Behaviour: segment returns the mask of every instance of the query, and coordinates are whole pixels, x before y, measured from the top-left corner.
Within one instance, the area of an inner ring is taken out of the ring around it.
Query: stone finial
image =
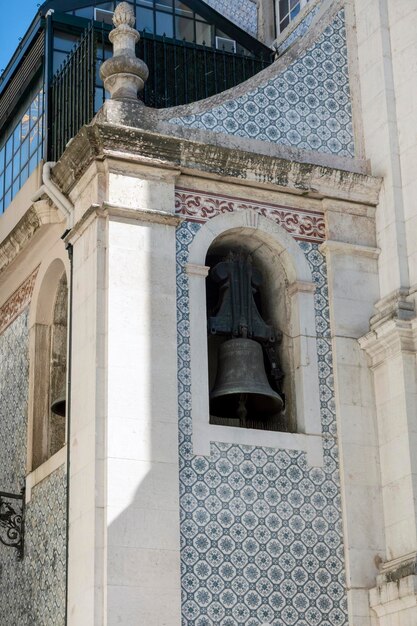
[[[121,100],[125,99],[138,100],[138,92],[142,90],[149,73],[147,65],[141,60],[136,57],[135,46],[140,36],[137,30],[133,28],[135,21],[133,8],[128,2],[121,2],[115,9],[113,20],[115,27],[109,34],[109,38],[113,46],[113,57],[102,64],[100,70],[100,75],[103,80],[105,89],[109,92],[112,99]]]
[[[113,17],[113,23],[115,27],[125,24],[133,28],[135,25],[135,18],[133,6],[126,2],[122,2],[117,5]]]

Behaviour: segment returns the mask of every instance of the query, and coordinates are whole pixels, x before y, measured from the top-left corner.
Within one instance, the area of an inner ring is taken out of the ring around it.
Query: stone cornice
[[[4,271],[29,243],[32,238],[41,226],[60,222],[61,218],[57,211],[48,200],[42,200],[34,202],[16,225],[0,244],[0,274]]]
[[[65,238],[65,242],[73,244],[91,223],[96,218],[105,218],[122,219],[134,221],[141,221],[158,223],[175,227],[183,221],[182,217],[167,212],[147,209],[142,209],[138,210],[127,207],[123,207],[104,202],[102,205],[91,205],[78,222],[74,226]]]
[[[365,350],[369,357],[371,362],[371,367],[376,367],[388,358],[401,352],[417,353],[417,319],[409,320],[393,319],[389,319],[372,330],[358,340],[360,347]]]
[[[379,618],[391,615],[398,616],[398,613],[417,606],[417,576],[414,574],[409,574],[393,580],[387,580],[387,582],[380,582],[376,588],[370,590],[370,606]]]
[[[308,163],[302,163],[273,156],[229,148],[212,143],[200,143],[186,138],[166,135],[148,130],[116,125],[94,123],[89,126],[85,126],[71,142],[53,171],[53,178],[64,194],[68,194],[92,161],[108,158],[177,169],[182,173],[218,179],[225,179],[242,182],[248,185],[263,185],[274,189],[279,188],[298,194],[335,198],[373,205],[377,203],[381,180],[371,176]]]
[[[370,246],[359,245],[337,240],[327,240],[320,245],[320,251],[325,254],[329,252],[330,253],[340,254],[352,256],[359,256],[377,259],[380,253],[380,249]]]

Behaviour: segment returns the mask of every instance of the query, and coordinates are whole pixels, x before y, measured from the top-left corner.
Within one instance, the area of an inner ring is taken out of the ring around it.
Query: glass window
[[[12,189],[12,197],[14,197],[18,192],[20,188],[20,180],[19,175],[15,181],[14,181]]]
[[[73,49],[74,46],[77,41],[77,37],[71,35],[67,33],[60,32],[55,34],[54,33],[54,38],[53,42],[54,50],[64,51],[69,52]]]
[[[13,153],[13,137],[11,136],[8,140],[6,144],[6,164],[11,160]]]
[[[203,22],[195,21],[196,29],[196,44],[204,44],[207,46],[212,46],[212,34],[213,28],[210,24]]]
[[[11,185],[12,179],[12,163],[11,163],[6,167],[5,176],[5,185],[6,189]]]
[[[21,136],[21,123],[19,122],[17,126],[15,128],[13,135],[13,153],[15,153],[20,148],[21,140],[20,142]]]
[[[30,154],[32,155],[37,149],[39,142],[39,128],[38,123],[32,130],[30,134]]]
[[[29,164],[29,175],[33,172],[37,165],[39,161],[38,160],[38,155],[36,154],[30,159]]]
[[[163,10],[172,11],[173,9],[173,0],[155,0],[155,8],[159,10]]]
[[[41,91],[33,97],[29,107],[24,112],[6,132],[6,143],[0,149],[0,212],[4,211],[27,179],[42,157],[43,145],[43,92]],[[30,161],[28,156],[32,157]]]
[[[182,15],[193,18],[193,11],[186,5],[178,0],[175,0],[174,6],[175,8],[175,12]]]
[[[11,188],[9,188],[6,192],[4,198],[4,208],[8,208],[6,207],[10,204],[12,196],[11,192]]]
[[[29,164],[28,164],[22,169],[20,179],[20,187],[22,187],[26,181],[29,176]]]
[[[195,39],[194,28],[194,22],[193,20],[178,16],[177,15],[175,19],[176,23],[176,39],[185,40],[192,43]]]
[[[53,60],[53,73],[57,72],[61,67],[65,61],[68,55],[68,53],[56,51],[54,51]]]
[[[108,11],[113,11],[114,9],[114,2],[111,1],[109,2],[96,3],[95,6],[96,8],[101,9]]]
[[[28,109],[25,113],[22,118],[22,128],[21,141],[23,141],[27,136],[29,132],[30,124],[30,109]]]
[[[156,35],[164,35],[167,37],[173,38],[173,14],[158,12],[158,10],[155,14],[156,20]]]
[[[20,150],[18,150],[13,159],[13,179],[14,179],[18,178],[20,169]]]
[[[296,18],[300,11],[310,0],[279,0],[279,27],[280,33],[288,26],[290,22]]]
[[[22,144],[21,149],[21,163],[24,164],[27,162],[29,155],[29,138],[28,136]]]
[[[150,33],[154,33],[154,14],[152,10],[146,9],[139,6],[137,10],[136,25],[137,29],[142,32],[144,31]]]
[[[86,8],[82,8],[74,10],[74,15],[85,18],[91,20],[93,19],[94,10],[93,7],[84,7]]]

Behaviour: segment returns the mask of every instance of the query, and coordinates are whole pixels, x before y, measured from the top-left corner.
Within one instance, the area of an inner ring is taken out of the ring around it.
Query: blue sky
[[[2,18],[0,21],[0,69],[5,68],[9,60],[19,43],[19,37],[23,37],[26,31],[37,11],[38,5],[43,3],[43,0],[2,0],[1,4],[7,4],[7,8],[2,6]]]

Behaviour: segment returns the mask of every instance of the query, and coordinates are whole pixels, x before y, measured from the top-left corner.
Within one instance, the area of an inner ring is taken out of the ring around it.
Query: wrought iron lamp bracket
[[[8,547],[12,547],[18,550],[17,558],[22,561],[24,553],[24,523],[25,501],[25,488],[22,489],[20,494],[14,494],[7,492],[0,491],[0,543]]]

